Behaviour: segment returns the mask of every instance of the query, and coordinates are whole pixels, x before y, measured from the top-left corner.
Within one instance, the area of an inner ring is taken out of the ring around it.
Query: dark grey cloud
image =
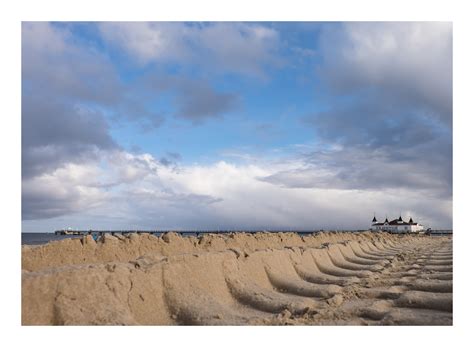
[[[162,156],[158,162],[163,166],[172,168],[176,170],[178,169],[179,162],[182,158],[180,154],[176,152],[168,152],[163,156]]]
[[[240,107],[241,103],[240,97],[236,94],[232,92],[220,91],[214,88],[207,81],[187,78],[182,76],[170,76],[158,75],[146,77],[142,82],[142,88],[154,90],[149,97],[156,98],[169,96],[173,100],[175,112],[173,112],[174,116],[188,120],[195,124],[200,123],[209,118],[213,118],[220,117]]]
[[[74,212],[92,206],[100,194],[91,184],[97,184],[81,176],[85,182],[77,182],[69,179],[81,171],[69,165],[97,163],[100,158],[100,153],[104,151],[113,151],[120,148],[109,133],[109,124],[104,113],[106,108],[120,101],[123,91],[123,87],[107,58],[97,52],[92,48],[78,44],[67,28],[60,28],[50,23],[36,22],[23,22],[22,27],[22,193],[22,219],[50,218]]]
[[[188,208],[191,206],[202,205],[208,205],[220,202],[225,199],[213,197],[209,195],[203,194],[189,194],[177,193],[173,191],[168,189],[166,192],[166,196],[162,197],[162,200],[166,202],[175,207]]]
[[[271,175],[259,178],[260,180],[290,188],[306,188],[372,191],[390,191],[399,190],[401,195],[405,191],[414,191],[422,194],[425,198],[429,196],[444,199],[450,199],[452,195],[452,175],[450,163],[445,163],[440,153],[432,153],[430,157],[420,158],[418,152],[420,148],[403,150],[396,153],[386,149],[369,150],[365,147],[352,147],[306,153],[301,159],[303,166],[295,169],[283,170]]]
[[[179,106],[177,116],[190,120],[194,122],[199,122],[207,118],[219,116],[233,110],[238,106],[239,100],[238,96],[235,94],[222,92],[218,92],[206,85],[193,82],[182,86],[177,95],[177,102]]]
[[[36,95],[23,95],[22,99],[22,177],[27,178],[54,170],[69,162],[82,162],[96,158],[96,150],[118,149],[117,145],[108,132],[108,125],[103,115],[99,111],[83,109],[51,99],[45,99]]]
[[[430,112],[382,95],[377,92],[367,93],[353,101],[336,103],[327,110],[313,114],[305,118],[305,123],[314,127],[319,138],[325,141],[348,145],[366,145],[371,148],[386,147],[398,148],[409,147],[445,138],[450,136],[451,130],[446,125],[442,123]]]
[[[38,182],[35,184],[41,184],[45,189],[38,190],[28,184],[23,187],[22,198],[22,220],[26,220],[47,219],[82,211],[92,208],[97,201],[83,192],[80,188],[72,186],[61,185],[60,181],[49,185],[44,182]]]
[[[398,102],[429,110],[433,115],[450,125],[452,121],[452,24],[448,22],[353,22],[325,26],[321,34],[321,47],[322,63],[317,70],[319,75],[332,91],[339,94],[351,94],[369,90],[378,91],[378,97],[392,98]]]
[[[22,220],[30,220],[52,218],[71,213],[76,212],[77,208],[73,203],[74,201],[74,195],[69,195],[65,198],[53,200],[48,197],[46,199],[44,195],[34,194],[27,192],[22,195]]]
[[[115,74],[104,57],[92,50],[74,45],[74,41],[68,30],[61,30],[48,23],[25,22],[22,26],[22,171],[24,179],[49,172],[69,162],[83,161],[94,158],[97,150],[107,150],[119,147],[109,135],[109,126],[100,106],[108,105],[119,100],[121,92],[121,87]]]

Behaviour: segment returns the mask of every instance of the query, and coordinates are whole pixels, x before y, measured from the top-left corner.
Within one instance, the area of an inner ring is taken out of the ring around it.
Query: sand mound
[[[149,234],[107,235],[96,243],[90,236],[80,239],[70,239],[34,247],[22,246],[22,324],[27,325],[89,325],[93,324],[132,325],[200,324],[205,325],[292,324],[452,324],[452,239],[445,237],[402,236],[379,233],[323,233],[301,237],[295,233],[262,233],[257,234],[239,233],[221,235],[207,234],[200,237],[182,237],[175,233],[168,233],[159,238]]]

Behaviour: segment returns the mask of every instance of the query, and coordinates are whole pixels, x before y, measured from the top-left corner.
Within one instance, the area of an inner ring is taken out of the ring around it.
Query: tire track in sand
[[[452,325],[452,238],[442,237],[399,236],[375,233],[357,235],[328,235],[323,243],[314,242],[308,237],[304,243],[298,235],[286,239],[280,235],[282,247],[264,246],[253,249],[223,246],[217,251],[192,249],[167,256],[150,252],[130,262],[108,262],[104,264],[56,267],[22,272],[22,321],[26,324],[108,324],[245,325],[292,324],[321,325],[355,324],[362,325]],[[129,240],[114,240],[113,245],[124,247]],[[108,284],[102,292],[90,289]],[[259,242],[266,242],[267,235],[258,235]],[[70,312],[81,312],[80,317]],[[81,287],[88,291],[85,296]],[[225,241],[221,235],[219,242]]]

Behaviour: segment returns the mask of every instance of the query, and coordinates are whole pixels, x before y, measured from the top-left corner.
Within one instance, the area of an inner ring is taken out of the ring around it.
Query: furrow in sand
[[[324,249],[316,249],[311,251],[310,251],[316,265],[320,272],[328,275],[344,277],[357,277],[361,278],[366,277],[371,277],[372,272],[366,270],[358,271],[350,270],[341,268],[334,264],[331,260],[327,253]]]
[[[396,242],[398,243],[391,241],[393,240],[385,240],[384,243],[392,248],[397,250],[399,251],[402,246],[403,248],[406,243],[400,242]]]
[[[417,280],[412,280],[398,281],[397,284],[402,284],[406,286],[411,290],[431,292],[446,293],[452,293],[453,289],[453,284],[451,280],[447,281],[433,280],[427,280],[415,279]]]
[[[319,269],[314,268],[308,269],[309,268],[300,264],[295,264],[295,269],[296,273],[300,276],[300,278],[308,282],[319,284],[333,284],[341,286],[344,286],[352,284],[359,283],[360,279],[356,277],[346,277],[342,278],[335,276],[325,274],[320,272]]]
[[[395,256],[400,253],[406,251],[404,250],[397,251],[391,250],[387,250],[380,247],[379,247],[377,242],[367,242],[366,245],[368,249],[379,254],[379,255],[386,256]]]
[[[441,311],[452,312],[452,293],[436,293],[417,291],[409,291],[402,294],[399,298],[394,301],[395,306],[403,307],[416,308],[437,310]]]
[[[429,260],[423,259],[418,259],[415,261],[419,264],[428,265],[426,266],[433,265],[437,266],[441,265],[448,266],[452,266],[453,264],[452,258],[451,260],[433,260],[427,259]]]
[[[414,250],[417,246],[417,243],[400,243],[395,246],[388,245],[386,242],[382,242],[376,241],[372,243],[375,245],[374,246],[383,251],[390,252],[392,252],[396,254],[401,252],[410,251]]]
[[[452,325],[452,314],[446,312],[421,309],[406,308],[392,307],[389,305],[385,307],[364,307],[359,309],[354,313],[369,320],[368,324],[375,325],[427,325],[431,326],[435,325],[437,326]]]
[[[443,257],[452,256],[452,250],[448,250],[450,251],[436,251],[432,252],[432,255],[435,256],[439,256]]]
[[[423,270],[428,271],[435,272],[451,272],[453,271],[453,267],[452,266],[436,265],[425,265],[427,266],[423,266]]]
[[[357,242],[350,242],[348,244],[356,256],[362,259],[366,259],[376,261],[381,261],[388,260],[391,258],[381,256],[377,256],[372,254],[367,253],[361,248],[359,243]]]
[[[377,257],[380,259],[393,259],[396,255],[384,253],[380,251],[372,249],[369,245],[370,245],[370,242],[360,242],[358,246],[364,253],[368,255],[373,257]]]
[[[370,288],[360,288],[357,293],[362,296],[367,298],[386,299],[397,299],[405,292],[406,288],[402,286],[394,286],[386,288],[378,288],[374,287]]]
[[[409,271],[392,271],[386,270],[388,272],[383,272],[385,271],[385,269],[382,273],[383,278],[397,279],[404,278],[409,278],[411,279],[419,277],[421,275],[417,272],[413,271],[407,272]]]
[[[399,246],[395,247],[387,245],[386,243],[376,241],[371,244],[374,246],[374,247],[382,252],[388,253],[397,254],[406,250],[406,247],[402,246]]]
[[[382,270],[384,266],[378,265],[369,265],[355,264],[348,261],[343,257],[340,251],[337,247],[333,247],[330,245],[327,250],[328,256],[333,264],[338,267],[344,269],[357,271],[361,271],[365,270],[373,272]]]
[[[429,273],[425,274],[420,274],[418,277],[421,279],[423,279],[432,280],[430,279],[437,280],[452,281],[453,279],[453,274],[451,273]]]
[[[427,255],[429,256],[419,256],[418,258],[424,261],[428,261],[441,262],[445,261],[447,262],[451,262],[453,261],[453,257],[437,257],[431,256]]]
[[[273,313],[279,313],[287,309],[291,314],[299,315],[317,310],[323,304],[319,304],[314,300],[307,298],[294,297],[263,288],[250,282],[234,278],[227,278],[226,281],[229,288],[230,292],[241,304],[250,306],[261,311]]]
[[[337,247],[343,257],[347,262],[360,265],[382,265],[387,263],[389,262],[385,259],[377,260],[372,260],[366,259],[362,257],[357,256],[354,252],[348,245],[336,244],[335,247]]]
[[[276,271],[273,271],[266,268],[267,275],[272,285],[280,291],[302,296],[311,297],[325,298],[329,298],[341,292],[342,288],[340,286],[332,284],[319,284],[309,283],[303,280],[291,279],[282,274],[280,274]]]
[[[393,308],[384,316],[380,322],[381,325],[426,325],[435,326],[452,325],[453,321],[451,313],[439,312],[434,312],[430,310],[413,309],[405,308]]]

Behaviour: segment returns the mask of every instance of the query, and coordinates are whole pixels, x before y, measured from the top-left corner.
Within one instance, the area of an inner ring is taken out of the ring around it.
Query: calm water
[[[22,245],[35,245],[44,244],[50,241],[54,241],[61,240],[68,238],[75,238],[82,237],[79,235],[56,235],[53,233],[22,233],[22,239],[21,241]]]

